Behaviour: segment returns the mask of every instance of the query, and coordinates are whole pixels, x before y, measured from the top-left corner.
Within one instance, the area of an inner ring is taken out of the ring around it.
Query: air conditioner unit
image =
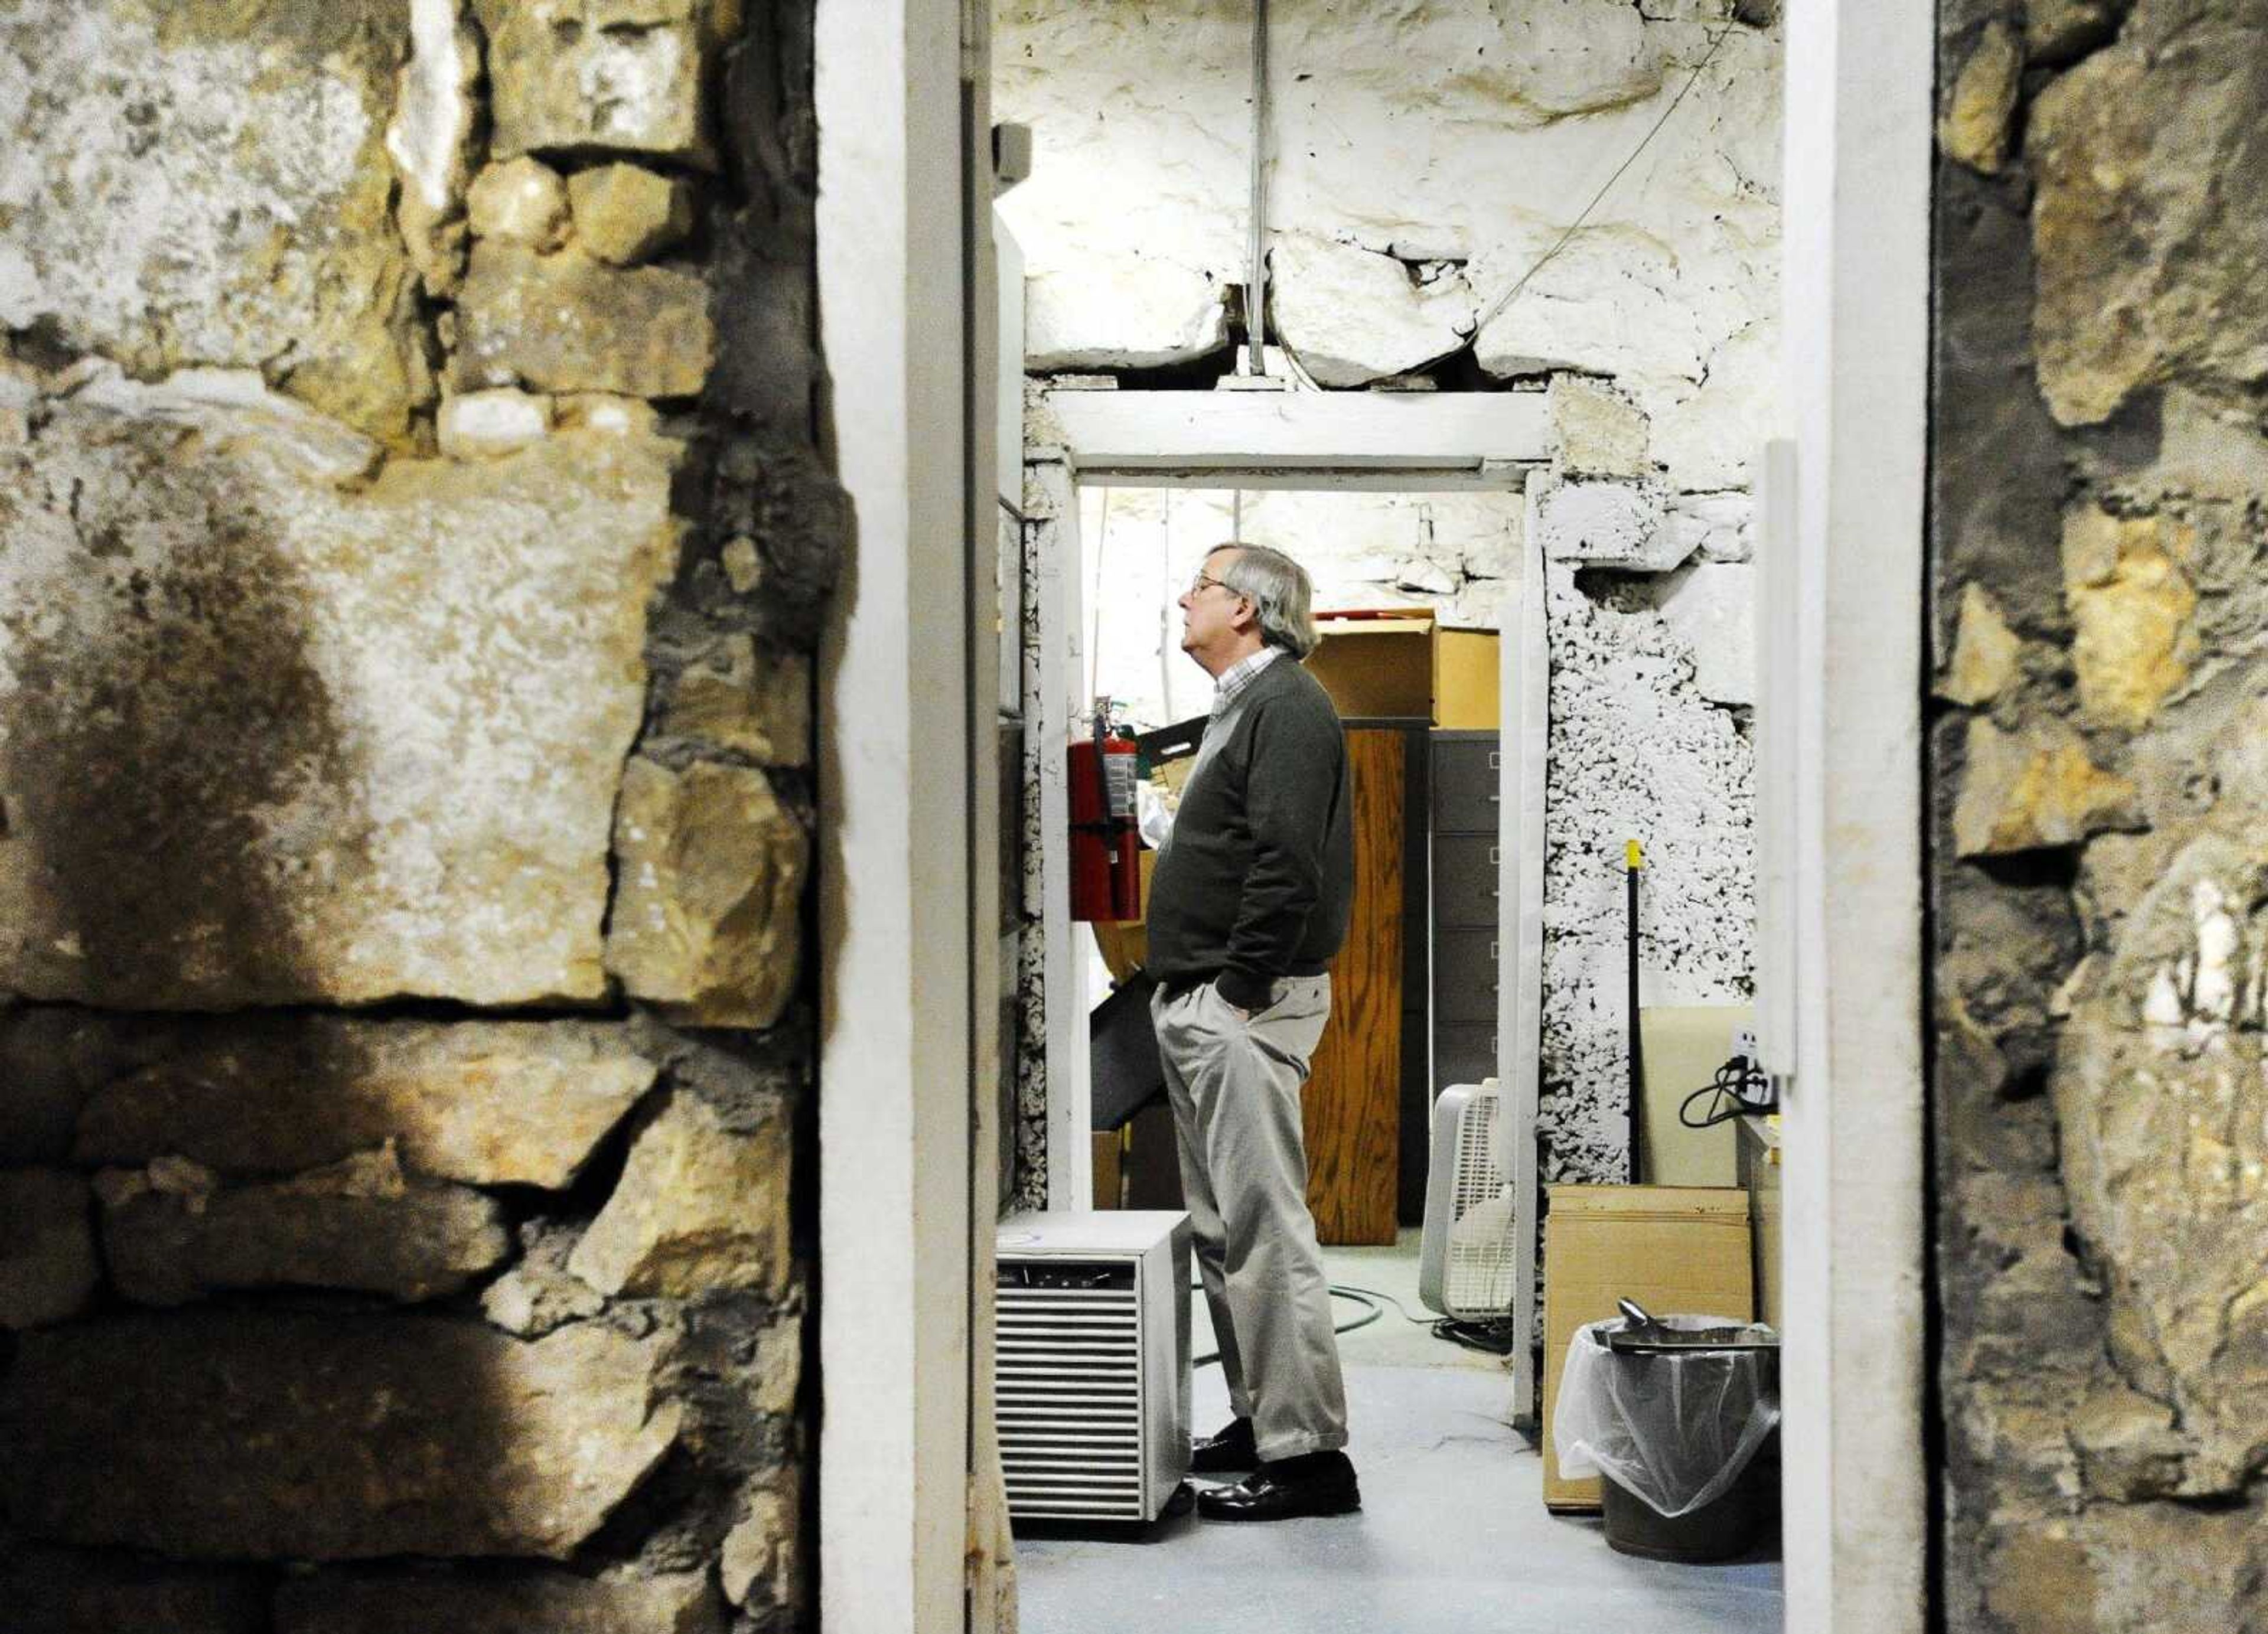
[[[1499,1162],[1498,1124],[1502,1100],[1497,1079],[1446,1088],[1434,1104],[1422,1241],[1418,1296],[1426,1307],[1459,1320],[1506,1319],[1514,1306],[1516,1271],[1513,1184]]]
[[[1027,1212],[1003,1220],[998,1230],[996,1417],[1009,1507],[1015,1518],[1146,1524],[1156,1520],[1187,1474],[1190,1443],[1190,1238],[1187,1215],[1179,1211]]]

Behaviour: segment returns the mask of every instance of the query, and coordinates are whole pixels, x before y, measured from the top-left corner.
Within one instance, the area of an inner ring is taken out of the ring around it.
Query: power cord
[[[1365,1313],[1351,1321],[1335,1325],[1334,1335],[1349,1333],[1368,1326],[1381,1319],[1385,1312],[1381,1302],[1393,1306],[1407,1321],[1422,1325],[1422,1319],[1412,1317],[1393,1296],[1377,1291],[1333,1284],[1329,1291],[1333,1297],[1349,1300],[1365,1306]],[[1192,1368],[1219,1363],[1219,1352],[1216,1351],[1192,1358]],[[1202,1283],[1192,1283],[1190,1292],[1202,1292]]]
[[[1680,1104],[1680,1122],[1689,1129],[1706,1129],[1748,1114],[1769,1113],[1776,1109],[1776,1096],[1769,1078],[1756,1064],[1747,1056],[1734,1056],[1717,1071],[1712,1083],[1689,1093]],[[1694,1111],[1695,1105],[1707,1099],[1707,1110],[1697,1119]]]

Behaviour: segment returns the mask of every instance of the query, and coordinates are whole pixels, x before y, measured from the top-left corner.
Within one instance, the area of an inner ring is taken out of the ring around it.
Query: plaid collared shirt
[[[1215,693],[1209,713],[1211,718],[1219,718],[1235,698],[1248,687],[1270,664],[1284,654],[1284,649],[1269,644],[1229,667],[1217,678]]]

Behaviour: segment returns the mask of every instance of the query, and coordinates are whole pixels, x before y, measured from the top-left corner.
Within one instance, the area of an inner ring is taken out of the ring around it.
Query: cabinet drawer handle
[[[1489,958],[1491,963],[1498,962],[1499,956],[1498,940],[1492,939],[1490,944]]]
[[[1488,849],[1488,862],[1492,866],[1498,865],[1500,862],[1500,846],[1492,844]]]
[[[1489,1037],[1488,1051],[1491,1058],[1498,1054],[1498,1034],[1491,1033]]]
[[[1500,804],[1500,794],[1491,793],[1485,797],[1486,802],[1492,804]]]
[[[1489,751],[1487,763],[1490,769],[1493,770],[1501,769],[1501,754],[1500,751]]]

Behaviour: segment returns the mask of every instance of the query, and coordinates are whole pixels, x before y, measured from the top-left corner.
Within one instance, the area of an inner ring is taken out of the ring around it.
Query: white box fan
[[[1427,1307],[1456,1320],[1476,1321],[1506,1319],[1513,1313],[1516,1277],[1513,1184],[1500,1165],[1498,1123],[1503,1101],[1497,1079],[1490,1078],[1476,1086],[1453,1086],[1442,1091],[1434,1106],[1421,1249],[1419,1297]]]

